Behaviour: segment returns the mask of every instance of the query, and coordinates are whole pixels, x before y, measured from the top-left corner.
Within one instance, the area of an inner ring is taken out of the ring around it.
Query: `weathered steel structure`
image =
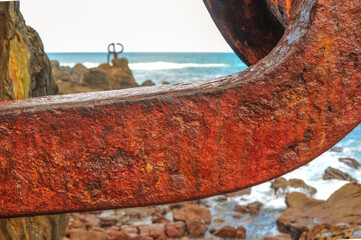
[[[151,205],[194,199],[230,192],[255,185],[279,176],[307,163],[331,147],[361,122],[361,1],[347,0],[262,0],[258,1],[204,0],[219,28],[238,55],[246,62],[254,65],[242,72],[212,80],[193,83],[131,89],[96,93],[56,96],[0,103],[0,217],[7,217]]]

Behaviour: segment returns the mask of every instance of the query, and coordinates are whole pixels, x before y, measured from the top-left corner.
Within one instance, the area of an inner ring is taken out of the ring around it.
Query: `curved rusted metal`
[[[361,22],[361,2],[349,0],[303,0],[299,2],[284,36],[270,54],[255,65],[242,72],[212,80],[190,83],[95,93],[58,96],[0,103],[0,217],[6,217],[151,205],[201,198],[242,189],[271,179],[303,165],[330,148],[361,122],[361,34],[359,30]]]
[[[278,42],[284,34],[284,22],[280,22],[282,14],[277,10],[279,5],[281,10],[284,2],[272,2],[275,0],[225,0],[221,1],[217,0],[203,0],[216,25],[226,40],[233,50],[243,62],[249,66],[255,64],[261,59],[268,55],[272,49],[276,46]]]

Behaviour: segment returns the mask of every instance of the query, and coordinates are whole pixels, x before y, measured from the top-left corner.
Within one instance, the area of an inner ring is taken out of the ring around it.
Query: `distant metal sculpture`
[[[110,61],[110,56],[113,55],[114,55],[114,59],[117,59],[118,58],[118,54],[121,54],[124,50],[124,46],[120,43],[112,43],[108,45],[108,55],[107,62],[109,65]],[[117,52],[116,49],[116,45],[120,46],[121,48],[121,50]],[[112,51],[111,49],[112,46]]]

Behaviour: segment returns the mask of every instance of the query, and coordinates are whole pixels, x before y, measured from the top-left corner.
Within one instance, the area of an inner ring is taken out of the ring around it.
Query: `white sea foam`
[[[132,70],[166,70],[173,69],[194,68],[201,68],[220,67],[227,67],[227,64],[219,63],[210,63],[206,64],[192,63],[181,63],[167,62],[163,62],[159,61],[161,62],[146,62],[134,63],[130,63],[129,66]]]
[[[222,67],[226,67],[229,65],[222,63],[209,63],[205,64],[193,63],[180,63],[168,62],[164,62],[158,61],[160,62],[147,62],[133,63],[129,63],[129,67],[133,70],[169,70],[173,69],[194,68],[203,68]],[[88,68],[93,68],[99,66],[99,63],[91,62],[85,62],[82,64]],[[71,63],[62,63],[59,65],[64,66],[73,67],[77,64],[73,62]]]
[[[88,68],[92,68],[100,66],[99,65],[99,63],[91,62],[84,62],[83,65]],[[73,67],[77,64],[75,63],[60,63],[61,66]]]

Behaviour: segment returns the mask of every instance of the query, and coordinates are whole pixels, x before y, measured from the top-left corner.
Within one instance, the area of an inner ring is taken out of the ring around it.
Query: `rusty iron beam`
[[[203,0],[216,25],[229,45],[242,61],[249,66],[255,64],[261,59],[268,55],[284,34],[284,27],[283,25],[288,23],[281,22],[283,15],[276,9],[280,9],[284,6],[283,2],[274,2],[275,0],[217,0]]]
[[[192,83],[83,94],[56,96],[0,103],[0,217],[7,217],[142,206],[196,199],[239,190],[264,182],[300,167],[330,148],[361,122],[361,109],[361,1],[345,0],[299,0],[284,36],[270,54],[245,71],[216,79]]]

